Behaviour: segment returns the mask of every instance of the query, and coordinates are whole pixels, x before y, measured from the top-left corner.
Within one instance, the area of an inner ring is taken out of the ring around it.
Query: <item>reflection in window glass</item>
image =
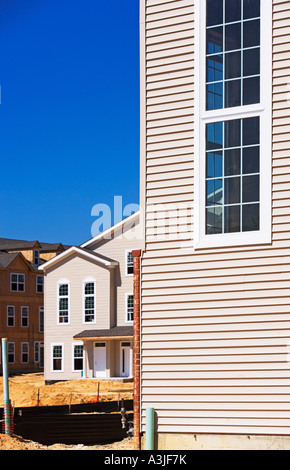
[[[227,0],[223,1],[207,0],[206,58],[206,110],[212,110],[260,103],[260,0]]]
[[[255,117],[207,124],[206,129],[207,143],[206,162],[206,234],[228,233],[259,230],[260,184],[259,143],[260,145],[259,118]]]

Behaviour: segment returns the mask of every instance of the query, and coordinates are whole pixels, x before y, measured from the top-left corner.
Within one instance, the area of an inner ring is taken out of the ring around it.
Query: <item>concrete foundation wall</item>
[[[155,450],[290,450],[290,436],[284,436],[248,435],[238,435],[216,434],[195,434],[159,433],[155,435]],[[144,432],[141,444],[143,449],[145,449],[146,436]]]

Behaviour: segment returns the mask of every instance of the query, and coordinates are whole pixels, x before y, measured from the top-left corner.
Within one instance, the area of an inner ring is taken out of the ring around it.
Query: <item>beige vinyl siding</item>
[[[73,336],[85,330],[104,329],[110,328],[110,276],[111,271],[101,266],[97,263],[80,256],[72,255],[71,258],[50,271],[48,270],[45,280],[45,292],[44,296],[45,312],[45,322],[44,326],[45,336],[45,380],[62,380],[62,376],[66,380],[78,378],[80,374],[73,372],[73,365],[72,346],[75,342]],[[84,323],[83,314],[83,283],[88,277],[96,280],[96,323]],[[60,280],[67,280],[70,286],[69,307],[69,324],[58,324],[58,284]],[[63,372],[53,372],[51,369],[51,344],[63,344]]]
[[[146,76],[141,102],[144,122],[141,134],[144,157],[142,175],[144,182],[141,199],[146,204],[145,239],[141,278],[142,326],[141,346],[142,350],[142,383],[141,388],[142,430],[145,431],[145,407],[154,406],[158,416],[158,432],[199,433],[290,434],[290,274],[290,103],[290,7],[288,1],[273,0],[273,140],[272,177],[272,241],[271,245],[193,250],[194,222],[192,218],[194,197],[194,0],[142,0],[141,5],[141,22],[145,20],[143,60]],[[183,203],[184,221],[174,223],[164,217],[164,209],[173,219],[176,206]],[[160,221],[160,235],[153,229],[156,219]]]

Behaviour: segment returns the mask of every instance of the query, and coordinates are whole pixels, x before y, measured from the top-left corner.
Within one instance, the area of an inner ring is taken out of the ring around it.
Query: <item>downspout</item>
[[[132,250],[133,264],[133,299],[134,303],[133,306],[133,371],[134,397],[133,395],[134,403],[134,433],[133,438],[134,450],[141,450],[141,435],[140,431],[141,427],[140,400],[140,264],[141,250]]]

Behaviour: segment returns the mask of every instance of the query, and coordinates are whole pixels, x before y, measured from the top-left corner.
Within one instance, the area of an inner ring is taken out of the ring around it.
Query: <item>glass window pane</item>
[[[237,23],[233,24],[227,25],[225,27],[225,50],[228,51],[232,50],[241,49],[241,23]]]
[[[225,0],[225,19],[226,23],[228,23],[237,21],[241,20],[241,0]]]
[[[225,188],[225,204],[235,204],[240,203],[240,177],[236,177],[232,178],[225,178],[224,182]]]
[[[213,123],[207,124],[206,129],[206,149],[209,150],[217,149],[221,149],[223,145],[223,123],[221,122],[216,122],[218,123]]]
[[[245,48],[259,46],[260,44],[260,20],[255,20],[251,21],[248,21],[243,23],[243,47]]]
[[[223,161],[222,152],[217,152],[211,153],[211,152],[207,154],[206,174],[207,178],[221,177],[223,174]]]
[[[239,232],[240,230],[240,206],[226,206],[224,210],[225,211],[224,222],[224,229],[225,233]]]
[[[223,55],[214,55],[216,56],[211,56],[207,58],[206,77],[206,81],[208,82],[221,81],[223,80]]]
[[[260,48],[254,48],[256,49],[251,49],[243,51],[243,76],[258,75],[260,74]]]
[[[260,191],[259,184],[259,175],[256,175],[252,176],[247,176],[243,177],[243,183],[242,194],[243,202],[258,202],[260,199],[259,195]]]
[[[229,53],[225,54],[225,78],[228,79],[241,77],[241,52],[232,52],[234,53]]]
[[[241,170],[241,166],[240,161],[241,158],[240,153],[240,149],[233,149],[229,150],[226,150],[224,160],[225,158],[225,168],[224,170],[225,176],[229,176],[236,175],[240,174]]]
[[[64,296],[68,295],[68,285],[66,284],[62,284],[64,285],[60,285],[59,288],[59,294],[60,296]]]
[[[207,196],[206,205],[209,206],[214,205],[218,205],[222,204],[223,200],[223,189],[222,191],[223,184],[221,179],[216,179],[212,180],[208,180],[207,183]]]
[[[225,105],[228,109],[228,107],[233,107],[240,106],[241,104],[241,80],[235,80],[231,81],[225,82]]]
[[[236,147],[240,147],[241,143],[241,120],[231,120],[225,122],[225,148]]]
[[[243,11],[244,19],[255,18],[261,17],[260,16],[260,0],[244,0],[243,3]]]
[[[223,0],[207,0],[207,26],[211,26],[221,24],[223,23]]]
[[[242,208],[242,230],[245,231],[250,231],[259,230],[260,226],[259,219],[259,204],[252,204],[248,205],[243,205]]]
[[[260,79],[259,77],[256,77],[252,78],[248,78],[243,80],[243,105],[248,105],[261,102],[260,101]]]
[[[214,28],[211,28],[207,30],[207,44],[206,46],[207,54],[210,54],[219,53],[223,51],[223,27],[218,27]]]
[[[215,83],[207,85],[207,95],[206,97],[207,101],[206,106],[207,110],[212,110],[219,109],[223,108],[223,83],[221,82],[217,82],[219,83]]]
[[[259,158],[259,148],[258,146],[256,147],[248,147],[243,149],[243,172],[244,174],[255,173],[259,173],[260,169]]]
[[[220,207],[214,207],[206,210],[206,233],[209,234],[213,234],[222,233],[222,208]]]
[[[256,118],[251,118],[243,119],[243,145],[245,146],[259,144],[260,142],[260,132],[259,117],[254,117]]]

